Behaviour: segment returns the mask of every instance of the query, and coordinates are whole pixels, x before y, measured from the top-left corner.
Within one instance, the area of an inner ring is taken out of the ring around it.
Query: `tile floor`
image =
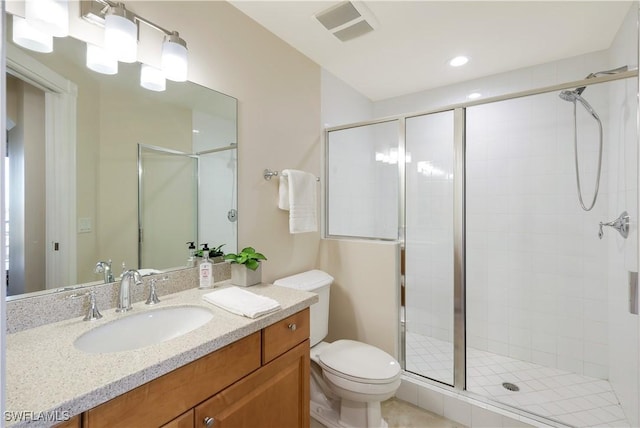
[[[390,428],[464,428],[465,426],[457,423],[398,399],[393,398],[382,403],[382,413]],[[311,418],[311,428],[325,428],[325,426]]]
[[[579,427],[629,427],[617,398],[608,381],[579,375],[558,369],[550,368],[479,350],[467,349],[467,382],[469,391],[511,406],[569,425]],[[407,371],[428,376],[451,384],[452,374],[453,348],[451,343],[409,332],[406,337],[407,363]],[[503,381],[516,384],[520,389],[516,392],[507,390],[502,385]]]

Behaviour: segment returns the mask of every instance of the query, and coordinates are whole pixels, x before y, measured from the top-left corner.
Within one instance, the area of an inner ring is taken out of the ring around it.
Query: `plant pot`
[[[231,284],[245,287],[255,285],[261,283],[261,263],[255,271],[248,269],[245,265],[241,264],[233,263],[231,266]]]
[[[224,262],[224,256],[214,256],[209,258],[212,264],[215,264]]]

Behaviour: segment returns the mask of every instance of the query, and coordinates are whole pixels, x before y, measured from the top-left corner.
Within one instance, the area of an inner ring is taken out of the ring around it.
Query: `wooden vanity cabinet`
[[[82,428],[111,427],[146,427],[179,428],[203,427],[288,428],[309,427],[309,308],[285,319],[115,398],[84,413],[82,419]]]

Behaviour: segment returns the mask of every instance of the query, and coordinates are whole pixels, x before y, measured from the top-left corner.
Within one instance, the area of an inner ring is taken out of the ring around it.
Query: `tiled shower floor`
[[[576,374],[474,349],[467,349],[467,389],[472,392],[511,406],[576,427],[629,427],[617,398],[608,381]],[[413,333],[406,332],[406,367],[409,371],[449,383],[451,383],[452,375],[453,348],[451,343]],[[502,385],[503,381],[516,384],[520,389],[516,392],[507,390]]]

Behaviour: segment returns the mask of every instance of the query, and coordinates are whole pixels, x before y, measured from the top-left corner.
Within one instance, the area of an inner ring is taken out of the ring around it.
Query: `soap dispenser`
[[[188,246],[189,254],[189,256],[187,260],[186,267],[195,267],[196,265],[196,257],[195,255],[196,249],[195,245],[193,241],[187,242]]]
[[[212,264],[209,260],[209,251],[208,244],[203,244],[202,252],[203,254],[203,259],[199,266],[199,288],[204,289],[211,288],[214,282],[213,277]]]

